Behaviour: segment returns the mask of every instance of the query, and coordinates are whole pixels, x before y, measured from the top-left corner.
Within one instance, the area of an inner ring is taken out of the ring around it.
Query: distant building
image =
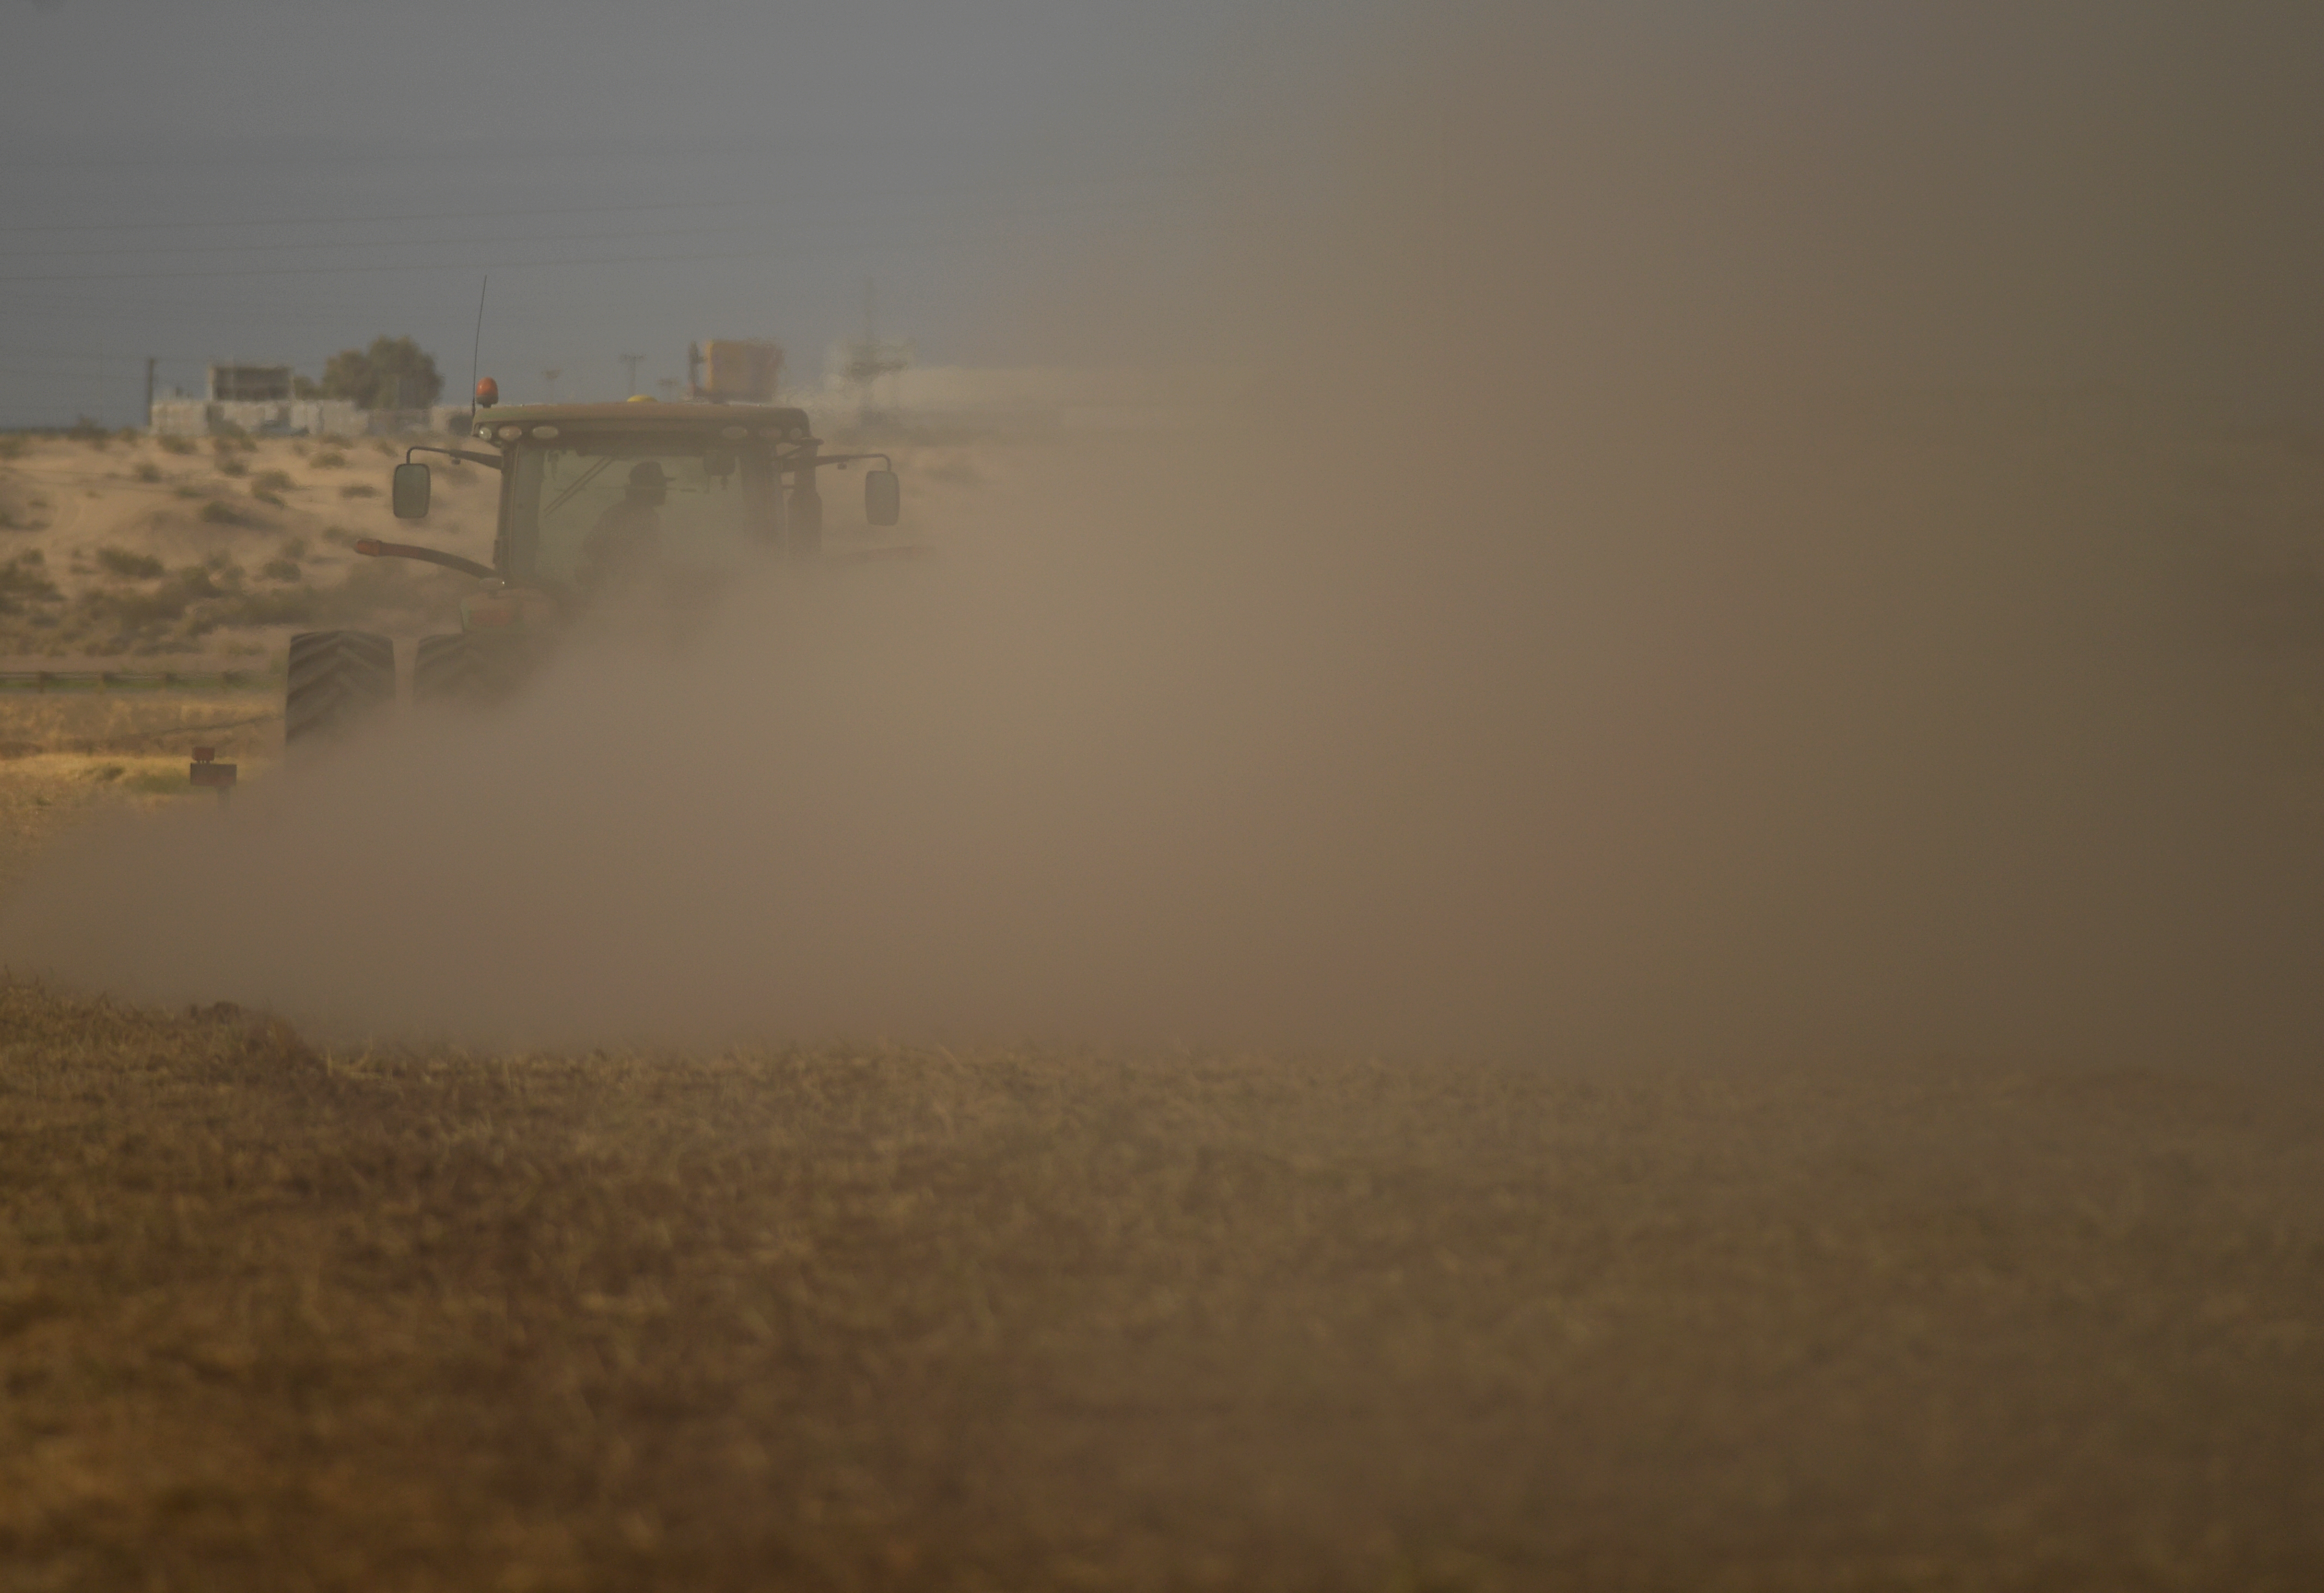
[[[294,397],[293,368],[289,365],[256,365],[230,364],[208,366],[206,397],[209,401],[265,403],[286,402]]]

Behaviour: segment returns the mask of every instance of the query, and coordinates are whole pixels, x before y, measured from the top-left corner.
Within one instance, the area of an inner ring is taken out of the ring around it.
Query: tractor
[[[899,483],[886,454],[826,454],[803,410],[769,405],[652,401],[498,407],[495,382],[479,382],[475,424],[466,443],[412,445],[392,474],[392,508],[397,519],[424,520],[430,505],[430,467],[412,456],[433,452],[495,470],[502,477],[492,566],[433,548],[368,539],[355,543],[358,555],[421,560],[475,576],[483,585],[461,603],[461,631],[419,640],[410,683],[414,704],[496,700],[514,690],[559,637],[586,617],[651,596],[668,609],[673,594],[703,597],[747,560],[768,557],[825,562],[818,469],[877,461],[864,478],[864,517],[874,528],[899,522]],[[341,629],[293,635],[289,654],[284,741],[290,750],[337,738],[392,704],[397,694],[393,641],[384,635]]]

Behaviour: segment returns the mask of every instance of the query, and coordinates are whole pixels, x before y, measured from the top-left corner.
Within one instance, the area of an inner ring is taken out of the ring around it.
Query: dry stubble
[[[0,1587],[686,1588],[2292,1588],[2324,1566],[2324,1334],[2316,1090],[2113,1075],[2030,1078],[1968,1071],[1588,1082],[1524,1066],[849,1049],[714,1055],[318,1054],[283,1027],[233,1012],[171,1017],[12,986],[0,1007]]]

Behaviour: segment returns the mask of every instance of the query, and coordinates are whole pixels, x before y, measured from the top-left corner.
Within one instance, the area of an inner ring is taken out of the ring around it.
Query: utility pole
[[[645,356],[641,355],[623,355],[617,356],[627,369],[626,392],[628,396],[636,396],[638,390],[638,369]]]
[[[908,342],[882,345],[877,338],[875,281],[867,275],[864,281],[864,337],[850,350],[845,373],[858,392],[859,425],[872,425],[884,419],[877,408],[877,384],[882,376],[897,376],[910,365],[913,351]]]
[[[145,428],[150,434],[153,426],[153,412],[157,359],[153,356],[148,356],[145,361]]]

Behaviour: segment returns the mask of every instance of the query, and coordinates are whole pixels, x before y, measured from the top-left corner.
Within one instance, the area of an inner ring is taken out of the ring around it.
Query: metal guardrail
[[[244,670],[166,671],[0,670],[0,693],[230,691],[274,689],[280,686],[281,677],[266,669]]]

